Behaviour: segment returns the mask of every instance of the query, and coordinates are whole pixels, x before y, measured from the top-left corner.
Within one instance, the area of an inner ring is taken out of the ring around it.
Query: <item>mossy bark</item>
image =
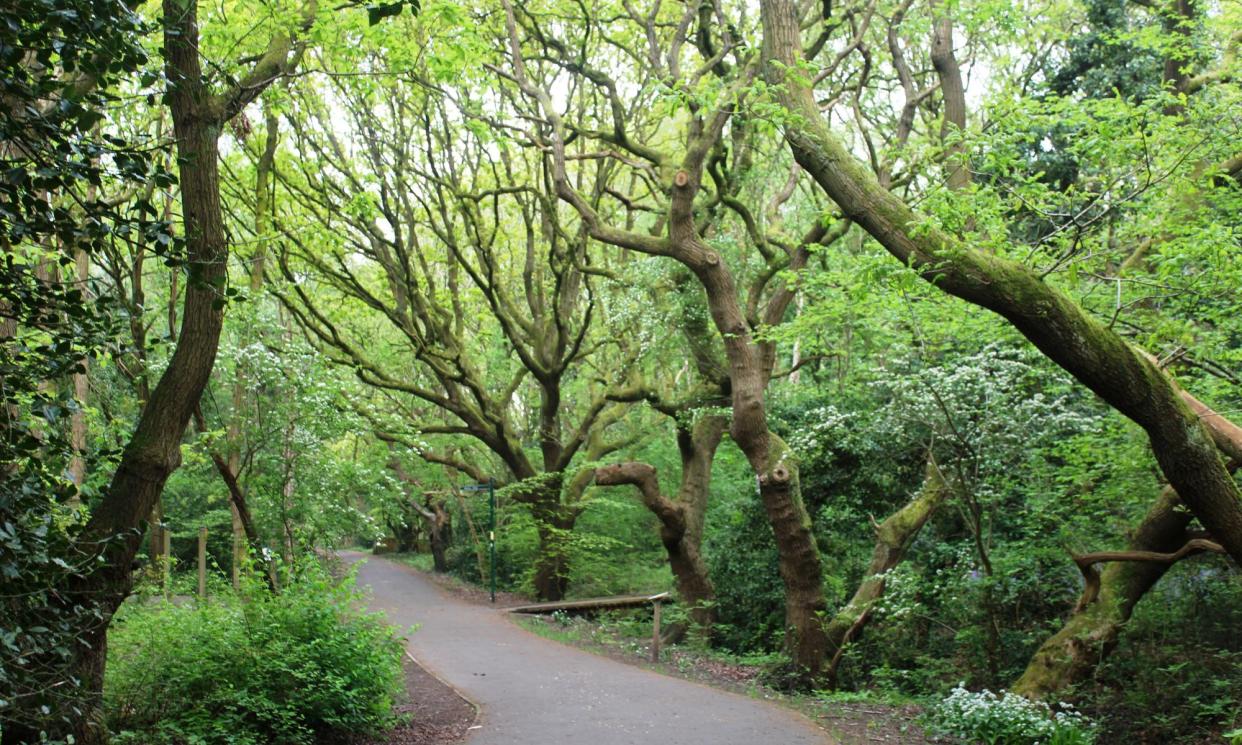
[[[534,519],[539,540],[539,545],[533,577],[533,586],[537,598],[546,602],[564,599],[569,583],[569,561],[571,534],[578,515],[578,509],[574,506],[565,504],[561,494],[565,475],[559,472],[532,477],[528,486],[514,494],[517,500],[529,505]]]
[[[569,566],[570,538],[576,519],[574,511],[559,505],[545,507],[538,507],[533,510],[537,524],[537,531],[539,539],[539,551],[534,572],[533,582],[536,598],[545,601],[556,601],[565,598],[569,583]]]
[[[660,493],[656,469],[646,463],[630,462],[608,465],[595,470],[595,483],[600,486],[628,484],[636,487],[644,504],[661,521],[660,538],[666,550],[680,602],[687,608],[690,622],[703,638],[710,639],[715,619],[715,592],[701,548],[705,515],[710,488],[711,464],[726,427],[726,420],[719,416],[705,416],[690,428],[678,427],[678,441],[682,464],[681,483],[676,499],[670,499]],[[686,623],[672,623],[665,627],[663,639],[671,644],[680,641],[689,629]]]
[[[1050,698],[1069,686],[1089,678],[1117,644],[1120,634],[1138,602],[1169,569],[1170,564],[1155,562],[1111,562],[1100,575],[1099,594],[1093,601],[1075,610],[1059,631],[1043,643],[1032,657],[1024,672],[1011,687],[1013,691],[1031,698]],[[1174,489],[1166,488],[1143,519],[1129,542],[1129,550],[1165,553],[1178,550],[1190,537],[1186,531],[1193,517],[1182,505]]]
[[[1161,469],[1188,506],[1234,559],[1242,562],[1242,496],[1200,420],[1182,400],[1168,376],[1113,330],[1101,324],[1070,298],[1022,264],[970,248],[965,242],[934,227],[888,190],[841,144],[821,115],[807,83],[785,72],[800,66],[800,29],[792,0],[763,0],[761,7],[767,75],[786,110],[785,137],[797,161],[849,217],[896,257],[943,291],[1002,315],[1045,355],[1146,431]]]
[[[849,602],[836,613],[826,627],[826,633],[830,658],[824,677],[829,687],[836,688],[838,667],[846,646],[859,636],[869,619],[874,606],[884,595],[887,575],[904,560],[905,554],[923,527],[949,495],[950,491],[934,461],[929,457],[922,486],[917,494],[905,505],[882,522],[876,529],[876,542],[870,564],[859,586]]]

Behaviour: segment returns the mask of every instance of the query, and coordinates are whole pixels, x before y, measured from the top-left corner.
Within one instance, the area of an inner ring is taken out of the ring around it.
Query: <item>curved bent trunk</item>
[[[1026,669],[1012,687],[1013,691],[1031,698],[1047,697],[1090,676],[1116,645],[1121,631],[1139,601],[1163,577],[1174,561],[1114,561],[1098,575],[1098,583],[1089,583],[1077,605],[1061,630],[1044,642],[1032,657]],[[1150,554],[1169,554],[1185,548],[1192,537],[1188,530],[1192,517],[1173,488],[1166,486],[1135,531],[1128,545],[1129,552],[1144,552]],[[1180,397],[1204,423],[1220,451],[1231,458],[1230,469],[1236,469],[1242,461],[1242,428],[1174,384]]]
[[[873,557],[860,585],[848,603],[840,609],[828,624],[826,630],[831,658],[824,676],[832,689],[837,685],[836,672],[844,651],[849,642],[856,639],[869,619],[873,606],[884,594],[887,574],[902,562],[908,549],[926,523],[945,500],[950,492],[937,465],[929,455],[923,485],[913,499],[886,519],[877,528]]]
[[[701,549],[704,520],[709,492],[712,460],[723,436],[726,422],[722,416],[703,417],[690,431],[678,426],[678,440],[682,463],[681,485],[676,501],[660,494],[656,469],[646,463],[630,462],[608,465],[595,470],[595,483],[600,486],[629,484],[636,487],[644,505],[661,521],[661,540],[666,550],[679,599],[687,607],[690,622],[705,639],[709,639],[715,620],[715,593]],[[689,627],[686,623],[674,623],[666,626],[663,636],[664,642],[675,643],[684,639]]]
[[[773,529],[785,591],[787,627],[786,644],[800,677],[819,675],[826,646],[821,617],[825,609],[819,556],[808,515],[801,499],[796,467],[784,443],[770,429],[766,413],[765,391],[773,370],[775,347],[771,342],[755,340],[747,313],[741,306],[737,284],[725,260],[700,234],[696,202],[709,153],[716,147],[733,108],[730,103],[707,116],[696,115],[687,137],[681,163],[673,177],[669,196],[665,238],[617,228],[604,222],[586,198],[574,186],[566,168],[565,126],[551,95],[528,79],[512,1],[502,2],[515,82],[525,96],[536,102],[548,123],[551,175],[558,198],[573,207],[582,219],[587,233],[597,240],[627,249],[674,259],[691,271],[703,286],[712,322],[721,336],[729,366],[732,418],[730,434],[755,473],[768,520]],[[778,325],[795,293],[789,287],[775,293],[766,304],[763,315],[766,325]],[[809,252],[800,249],[792,253],[787,269],[796,270],[804,265]]]
[[[1079,604],[1060,631],[1044,642],[1032,657],[1026,669],[1010,689],[1029,698],[1047,697],[1073,684],[1088,678],[1116,645],[1121,631],[1139,601],[1171,567],[1169,563],[1120,561],[1110,563],[1100,575],[1098,597],[1092,602]],[[1166,487],[1140,524],[1129,544],[1130,550],[1164,553],[1176,551],[1188,541],[1187,528],[1193,516],[1182,507],[1175,490]]]

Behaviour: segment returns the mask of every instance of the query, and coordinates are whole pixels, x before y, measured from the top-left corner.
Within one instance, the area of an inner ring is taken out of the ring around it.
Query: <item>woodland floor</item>
[[[477,718],[475,708],[450,687],[429,673],[407,656],[403,666],[405,676],[406,696],[396,707],[398,715],[408,715],[409,721],[381,736],[356,738],[343,745],[446,745],[463,739]]]

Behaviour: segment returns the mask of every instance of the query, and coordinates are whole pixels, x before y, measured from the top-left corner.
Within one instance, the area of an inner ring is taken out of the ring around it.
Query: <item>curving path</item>
[[[803,716],[773,704],[667,676],[598,656],[539,637],[516,626],[497,610],[452,598],[408,567],[356,553],[342,553],[345,561],[366,561],[359,571],[359,583],[371,587],[370,608],[381,611],[398,627],[420,626],[409,638],[408,649],[424,667],[453,686],[480,707],[481,715],[467,745],[829,745],[830,739]]]

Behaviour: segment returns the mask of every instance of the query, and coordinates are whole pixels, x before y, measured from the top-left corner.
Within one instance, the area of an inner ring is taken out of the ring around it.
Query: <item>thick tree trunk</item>
[[[745,455],[757,478],[759,495],[773,533],[778,554],[778,566],[785,590],[786,614],[785,644],[800,681],[809,683],[819,676],[828,646],[823,623],[826,606],[823,591],[820,558],[809,515],[802,500],[796,459],[781,438],[769,429],[766,413],[766,390],[774,361],[774,346],[754,340],[747,319],[738,304],[734,278],[719,254],[701,240],[694,223],[694,201],[703,169],[699,152],[689,154],[675,178],[669,214],[669,253],[694,273],[703,286],[712,320],[722,338],[729,367],[732,415],[729,435]],[[779,301],[769,304],[765,317],[776,324],[794,293],[786,291],[777,293]],[[706,147],[706,138],[695,147]]]
[[[564,599],[569,585],[569,565],[570,535],[576,522],[577,510],[560,505],[559,501],[532,505],[532,512],[535,518],[539,540],[539,548],[533,581],[536,598],[545,601],[555,601]]]
[[[246,79],[239,82],[226,98],[213,97],[204,84],[198,45],[196,0],[164,0],[164,59],[178,164],[188,275],[180,335],[167,368],[149,397],[105,494],[79,536],[77,545],[82,554],[101,556],[99,568],[77,579],[69,589],[68,600],[95,604],[100,620],[82,631],[68,673],[81,681],[80,716],[75,717],[64,732],[83,745],[106,742],[107,736],[100,715],[108,626],[114,613],[132,589],[132,565],[139,548],[146,523],[169,475],[180,465],[180,442],[214,366],[224,314],[228,251],[220,200],[218,170],[218,138],[222,125],[265,88],[284,67],[291,43],[287,37],[277,37]]]
[[[905,554],[923,527],[949,495],[950,491],[937,465],[929,456],[923,484],[919,492],[909,502],[878,525],[876,531],[876,541],[871,562],[857,590],[848,603],[837,612],[827,626],[827,634],[831,658],[825,673],[826,682],[834,689],[837,684],[837,670],[846,646],[859,636],[869,619],[874,605],[884,594],[887,575],[904,560]]]
[[[786,648],[801,678],[810,683],[819,677],[829,648],[823,621],[827,610],[823,591],[818,549],[812,530],[812,524],[801,497],[797,467],[782,440],[773,433],[768,433],[769,453],[761,468],[757,468],[760,498],[773,531],[778,552],[778,568],[785,587],[786,615]]]
[[[784,73],[800,65],[800,32],[792,0],[763,0],[764,51],[769,79],[791,116],[786,119],[785,137],[799,163],[850,218],[866,230],[895,257],[913,267],[940,289],[1004,316],[1042,352],[1119,411],[1144,428],[1164,474],[1199,519],[1235,560],[1242,560],[1242,497],[1199,419],[1180,398],[1169,378],[1118,334],[1089,315],[1071,299],[1017,262],[971,249],[953,237],[931,226],[896,196],[882,187],[871,173],[851,155],[827,126],[806,83]]]
[[[1046,641],[1033,656],[1022,676],[1012,685],[1012,690],[1032,698],[1048,697],[1077,682],[1087,679],[1115,647],[1122,629],[1140,600],[1170,568],[1173,562],[1148,561],[1140,562],[1114,562],[1098,575],[1094,586],[1090,583],[1062,629]],[[1135,531],[1128,544],[1128,551],[1155,554],[1168,554],[1186,547],[1193,536],[1187,531],[1192,518],[1173,489],[1166,486]],[[1236,469],[1242,462],[1242,428],[1178,387],[1178,394],[1206,426],[1218,449],[1231,459],[1230,469]]]
[[[727,424],[722,416],[708,416],[699,420],[690,431],[679,427],[678,440],[682,463],[681,487],[675,501],[660,494],[656,470],[646,463],[628,462],[605,466],[595,470],[595,483],[600,486],[628,484],[635,486],[644,504],[661,522],[661,540],[667,552],[680,602],[688,608],[690,622],[705,639],[709,639],[715,620],[715,593],[701,549],[704,521],[710,487],[711,465]],[[668,643],[680,642],[689,628],[686,623],[674,623],[666,626],[663,638]]]
[[[202,102],[205,96],[197,47],[196,7],[193,1],[165,0],[165,48],[170,101],[177,148],[190,281],[187,286],[180,338],[166,370],[153,391],[101,503],[95,509],[80,538],[81,549],[88,554],[101,554],[104,560],[99,569],[83,577],[73,589],[73,597],[96,603],[101,620],[82,631],[71,673],[82,681],[82,715],[69,731],[79,743],[103,743],[107,736],[99,719],[108,626],[112,616],[132,587],[131,567],[147,519],[167,479],[180,463],[180,441],[212,371],[223,319],[223,298],[228,254],[218,192],[217,141],[219,125],[203,115]]]
[[[451,524],[448,513],[444,508],[442,503],[437,502],[431,505],[432,516],[429,521],[428,531],[430,548],[433,559],[433,567],[436,572],[445,573],[449,571],[446,553],[451,541]]]

